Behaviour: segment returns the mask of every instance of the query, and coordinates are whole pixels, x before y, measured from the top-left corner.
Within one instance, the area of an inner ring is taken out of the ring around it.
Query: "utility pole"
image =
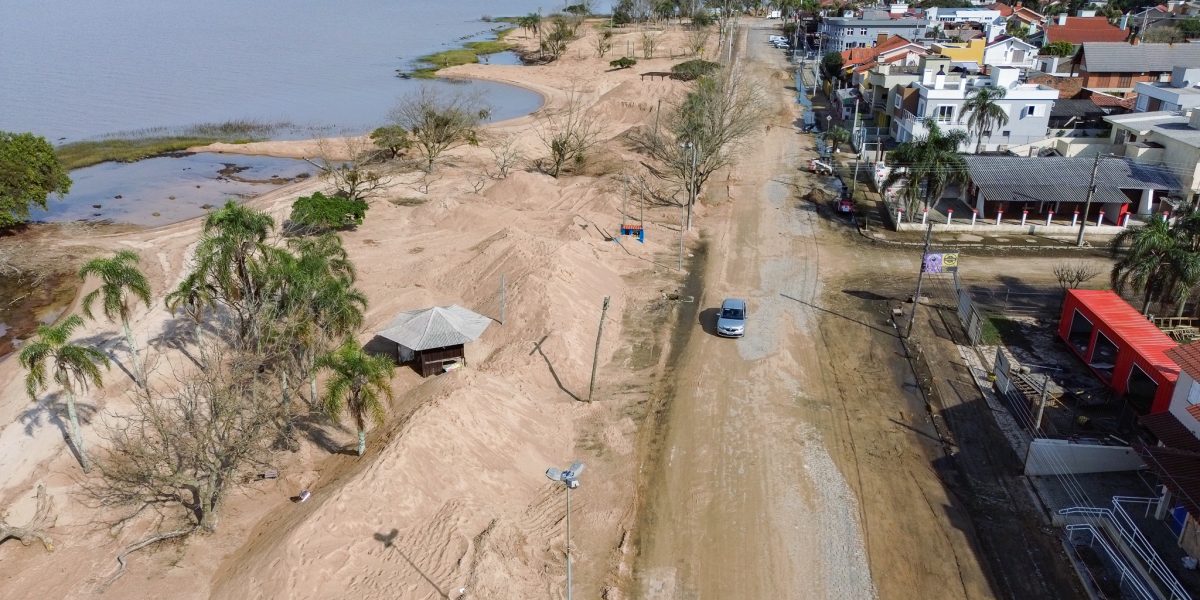
[[[610,297],[605,295],[602,305],[602,312],[599,324],[595,347],[594,350],[594,355],[587,402],[591,402],[593,397],[594,387],[598,362],[598,354],[602,338],[603,328],[606,313],[609,307],[610,301]]]
[[[903,337],[906,339],[911,335],[917,312],[918,307],[920,302],[926,259],[929,253],[933,223],[928,222],[924,243],[924,247],[920,265],[916,291],[913,301],[913,306],[910,317]]]
[[[682,271],[685,246],[685,240],[684,238],[686,221],[686,217],[681,215],[681,222],[679,240],[678,265],[676,270]]]
[[[1049,388],[1049,373],[1044,374],[1043,388],[1035,421],[1035,434],[1040,431],[1040,429],[1047,400]]]
[[[1100,160],[1103,154],[1097,154],[1093,165],[1082,218],[1079,224],[1079,231],[1077,237],[1077,246],[1082,247],[1084,243],[1085,228],[1087,224],[1090,208],[1096,188],[1096,181]]]
[[[692,221],[692,208],[696,200],[697,193],[696,186],[696,174],[698,147],[690,141],[683,144],[684,148],[691,150],[691,159],[690,174],[688,182],[688,187],[689,197],[686,214],[685,228],[689,231]]]
[[[506,310],[506,275],[502,273],[500,277],[500,297],[499,318],[499,322],[502,326],[505,322]]]

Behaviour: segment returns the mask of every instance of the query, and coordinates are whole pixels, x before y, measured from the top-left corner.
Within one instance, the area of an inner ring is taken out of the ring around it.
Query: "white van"
[[[767,19],[780,19],[782,15],[781,10],[773,10],[767,15]]]

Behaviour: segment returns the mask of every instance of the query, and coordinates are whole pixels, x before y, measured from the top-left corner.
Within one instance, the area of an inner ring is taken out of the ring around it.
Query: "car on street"
[[[744,335],[747,316],[747,308],[745,300],[734,298],[728,298],[723,301],[716,317],[716,334],[723,337],[740,337]]]

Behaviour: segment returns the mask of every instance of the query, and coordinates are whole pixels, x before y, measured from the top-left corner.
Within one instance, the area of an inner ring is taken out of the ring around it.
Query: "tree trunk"
[[[1148,286],[1145,292],[1145,296],[1141,312],[1144,316],[1148,316],[1149,312],[1153,299],[1152,294]]]
[[[363,456],[365,452],[366,446],[366,431],[360,428],[358,431],[358,435],[357,456]]]
[[[69,388],[65,389],[69,426],[69,438],[78,455],[82,469],[86,473],[90,471],[90,463],[86,454],[82,437],[77,413],[74,395]]]
[[[138,355],[137,343],[133,338],[133,330],[129,326],[129,319],[121,320],[121,325],[125,330],[125,343],[129,345],[129,356],[133,363],[133,382],[137,384],[141,387],[146,387],[146,374],[142,369],[142,362]]]

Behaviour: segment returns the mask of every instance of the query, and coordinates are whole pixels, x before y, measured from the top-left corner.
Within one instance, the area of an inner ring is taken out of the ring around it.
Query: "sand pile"
[[[561,109],[572,91],[604,125],[606,141],[588,174],[555,178],[525,170],[479,185],[490,156],[485,148],[462,148],[432,176],[394,172],[387,194],[375,200],[364,225],[342,236],[370,305],[360,340],[365,343],[401,310],[457,303],[494,318],[506,317],[467,349],[468,369],[426,380],[399,368],[393,381],[397,396],[386,426],[371,433],[366,458],[328,453],[354,436],[335,424],[314,424],[300,453],[278,455],[280,480],[252,486],[229,497],[218,532],[132,556],[128,572],[105,592],[105,597],[240,598],[455,598],[460,587],[481,598],[556,597],[563,577],[562,490],[543,477],[546,467],[584,458],[598,485],[573,506],[577,551],[593,558],[583,585],[597,593],[621,559],[611,553],[631,523],[635,469],[631,436],[637,424],[619,404],[584,405],[575,399],[586,396],[602,298],[612,297],[600,351],[601,395],[620,391],[622,402],[635,402],[642,375],[623,369],[650,364],[623,329],[629,315],[674,287],[675,272],[655,265],[675,261],[678,209],[647,207],[647,244],[613,242],[623,204],[622,169],[637,163],[619,138],[630,126],[649,125],[659,97],[670,99],[682,89],[678,82],[641,82],[633,71],[605,71],[606,61],[582,53],[556,64],[530,68],[473,65],[453,70],[459,74],[526,83],[547,95],[547,111]],[[31,508],[34,482],[48,482],[60,517],[54,532],[60,548],[52,555],[10,543],[0,547],[0,589],[6,599],[94,595],[113,568],[116,552],[144,532],[128,530],[114,537],[99,521],[109,513],[84,506],[77,494],[79,473],[45,407],[31,412],[15,359],[0,362],[0,473],[0,506],[13,506],[14,515]],[[134,314],[134,329],[144,345],[173,326],[160,298],[183,274],[200,225],[194,221],[143,232],[61,243],[138,251],[156,293],[153,308]],[[115,368],[102,388],[82,399],[97,414],[127,410],[128,379]],[[487,137],[515,136],[529,159],[542,155],[535,115],[488,127]],[[321,189],[322,182],[309,180],[249,201],[282,221],[295,197]],[[309,155],[316,142],[271,142],[238,149],[284,156]],[[82,337],[117,338],[116,325],[92,323]],[[163,378],[180,355],[164,348]],[[314,494],[305,504],[288,500],[303,487]],[[96,446],[98,417],[83,433]],[[677,61],[656,59],[645,63],[658,71]],[[637,332],[641,345],[660,331]]]

